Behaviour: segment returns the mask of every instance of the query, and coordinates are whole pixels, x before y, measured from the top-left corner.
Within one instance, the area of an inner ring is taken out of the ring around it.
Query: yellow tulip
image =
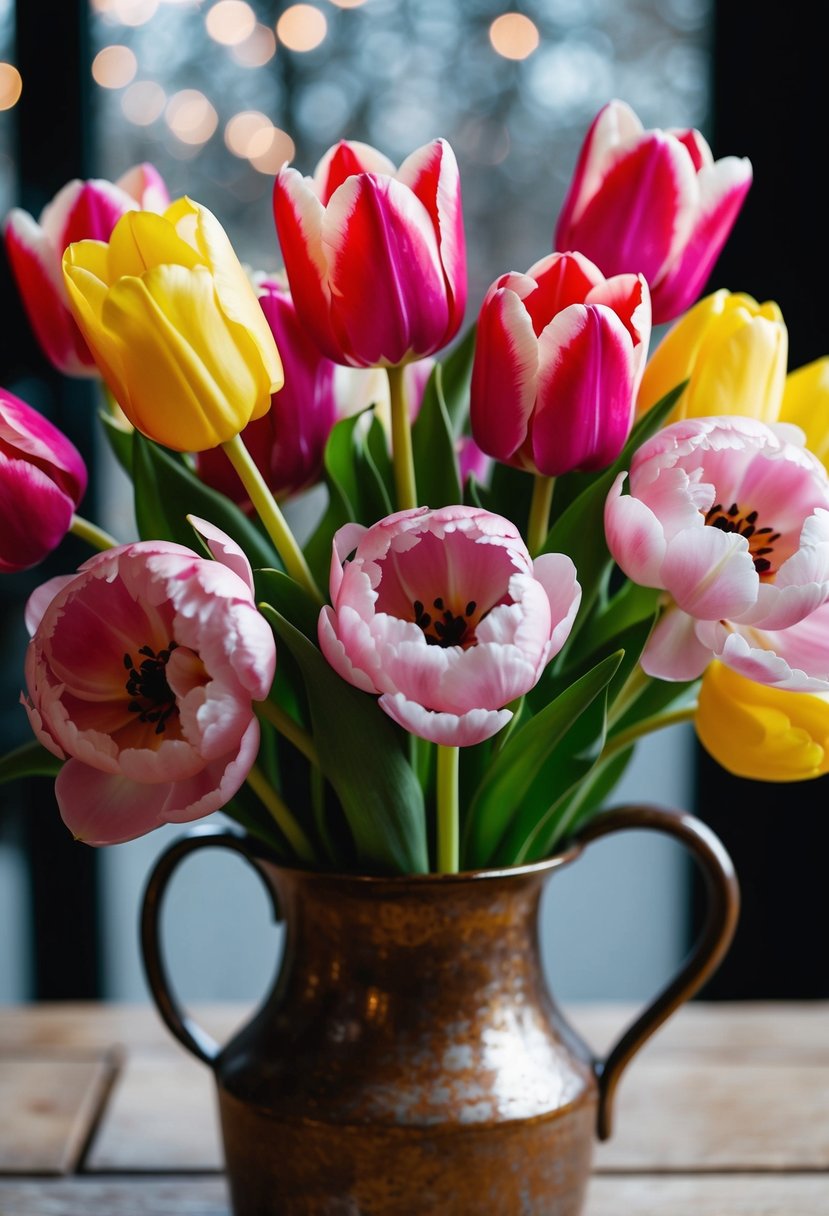
[[[752,681],[715,661],[707,669],[702,681],[695,721],[697,735],[706,751],[726,770],[737,776],[768,782],[792,782],[814,778],[829,772],[829,696],[785,691]]]
[[[116,225],[108,243],[86,240],[69,245],[64,255],[63,268],[72,310],[107,384],[129,420],[141,432],[168,447],[183,451],[203,451],[229,440],[270,408],[271,394],[283,386],[282,366],[274,340],[254,291],[221,225],[210,211],[185,197],[176,201],[161,215],[139,211],[127,212]]]
[[[789,374],[786,380],[780,421],[793,423],[802,428],[806,436],[806,445],[829,469],[829,357],[823,357]]]
[[[746,415],[770,424],[777,421],[782,401],[788,352],[788,333],[779,308],[773,301],[760,304],[750,296],[721,289],[698,302],[666,334],[647,363],[637,402],[637,416],[641,416],[681,381],[689,381],[668,421],[673,422],[682,418],[724,414]]]

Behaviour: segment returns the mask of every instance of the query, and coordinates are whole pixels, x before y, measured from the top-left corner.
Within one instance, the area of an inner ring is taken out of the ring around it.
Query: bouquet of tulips
[[[54,772],[58,808],[74,837],[103,846],[222,810],[291,865],[352,872],[420,873],[516,864],[545,858],[602,809],[642,735],[691,719],[706,749],[731,772],[779,782],[814,777],[829,768],[829,516],[827,360],[786,376],[787,333],[778,308],[723,289],[698,301],[752,182],[749,162],[731,156],[716,161],[699,131],[646,130],[627,104],[611,100],[590,126],[555,231],[554,252],[493,282],[474,322],[465,326],[466,258],[458,163],[444,139],[415,150],[398,168],[368,145],[343,141],[325,155],[311,178],[286,165],[274,180],[274,215],[284,272],[270,277],[243,268],[217,218],[186,196],[170,203],[158,174],[145,164],[118,181],[70,182],[38,220],[13,210],[4,234],[23,302],[45,353],[63,373],[101,379],[101,427],[132,482],[138,538],[121,543],[77,512],[87,482],[82,456],[51,423],[9,392],[0,393],[1,568],[10,572],[36,565],[72,531],[98,550],[74,572],[48,581],[28,599],[24,705],[36,738],[3,760],[0,777]],[[323,503],[300,545],[295,501]],[[650,354],[652,326],[674,322]]]

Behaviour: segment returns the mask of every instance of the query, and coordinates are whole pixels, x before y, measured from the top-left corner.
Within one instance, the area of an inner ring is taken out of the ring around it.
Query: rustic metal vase
[[[197,832],[172,845],[157,863],[145,893],[141,940],[149,983],[162,1017],[174,1035],[215,1073],[233,1216],[578,1216],[583,1208],[595,1135],[609,1136],[614,1091],[622,1070],[643,1042],[713,972],[729,945],[737,918],[738,889],[729,857],[714,834],[691,815],[650,807],[626,807],[598,816],[567,851],[537,865],[448,876],[372,877],[310,873],[275,865],[251,840],[229,833]],[[690,849],[708,882],[708,916],[700,938],[678,976],[633,1024],[605,1059],[596,1059],[566,1023],[546,987],[538,945],[538,904],[546,883],[595,839],[625,828],[652,829],[674,836]],[[194,850],[218,846],[243,853],[264,880],[288,932],[276,985],[251,1021],[222,1050],[180,1009],[169,985],[159,940],[159,911],[165,888],[178,863]]]

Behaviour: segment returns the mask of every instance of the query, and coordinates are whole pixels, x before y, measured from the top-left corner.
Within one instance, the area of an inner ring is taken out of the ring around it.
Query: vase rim
[[[448,873],[433,872],[421,873],[373,874],[342,870],[318,870],[291,865],[273,857],[266,858],[269,864],[279,870],[302,878],[356,883],[367,886],[387,884],[403,884],[447,886],[457,883],[479,882],[546,873],[567,865],[574,861],[584,849],[582,843],[574,843],[567,848],[539,861],[502,866],[485,867]]]

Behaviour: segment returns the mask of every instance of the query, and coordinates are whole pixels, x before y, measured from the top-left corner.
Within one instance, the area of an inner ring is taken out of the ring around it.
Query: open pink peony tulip
[[[612,100],[599,111],[588,132],[555,231],[554,248],[561,250],[578,249],[595,262],[605,274],[643,273],[651,288],[655,325],[676,318],[698,298],[734,224],[752,180],[750,161],[731,156],[714,161],[709,145],[698,130],[646,130],[632,109],[620,100]]]
[[[137,542],[106,551],[85,562],[74,576],[52,580],[31,596],[26,619],[33,634],[24,663],[28,695],[23,698],[33,729],[46,748],[65,760],[55,784],[62,818],[75,836],[92,845],[112,844],[138,837],[167,822],[189,822],[221,808],[236,793],[256,759],[260,730],[250,702],[267,697],[276,667],[272,632],[256,608],[250,566],[241,549],[211,525],[196,521],[217,560],[204,559],[183,546],[164,542]]]
[[[160,211],[170,202],[164,182],[151,164],[141,164],[129,170],[114,184],[104,180],[70,181],[43,210],[38,221],[25,211],[15,207],[8,215],[5,226],[5,240],[10,263],[29,319],[42,350],[56,368],[68,376],[95,377],[100,373],[70,310],[61,267],[63,253],[69,244],[86,238],[107,241],[118,219],[127,211],[137,209]]]
[[[637,584],[664,589],[671,598],[646,647],[641,664],[647,674],[666,680],[695,680],[715,656],[748,678],[791,690],[829,691],[829,632],[824,625],[829,597],[829,478],[817,458],[787,437],[798,434],[794,428],[775,428],[743,416],[684,419],[660,431],[636,451],[630,472],[630,494],[622,494],[627,473],[618,476],[605,504],[605,524],[609,549],[624,572]]]
[[[81,455],[67,437],[37,411],[9,392],[0,389],[0,572],[22,571],[37,564],[56,548],[70,528],[75,508],[83,497],[87,484],[87,470]]]
[[[577,253],[553,254],[536,263],[526,274],[510,273],[499,278],[489,289],[479,316],[471,387],[470,408],[473,435],[479,446],[496,459],[552,477],[573,470],[598,470],[616,460],[631,430],[636,396],[645,366],[651,329],[649,289],[643,277],[631,274],[607,279],[591,261]]]
[[[503,707],[535,686],[547,662],[559,651],[569,634],[582,595],[571,560],[562,554],[546,554],[532,561],[517,528],[506,518],[473,507],[451,506],[436,510],[421,508],[394,514],[367,528],[349,523],[335,535],[329,588],[333,606],[323,608],[319,622],[320,646],[333,668],[348,681],[367,692],[380,694],[380,705],[388,715],[413,734],[444,745],[472,745],[490,737],[509,721],[513,712]]]
[[[277,175],[274,193],[275,221],[291,291],[301,321],[321,349],[332,360],[354,366],[393,366],[437,352],[455,336],[463,318],[466,296],[466,262],[459,175],[455,156],[446,140],[438,139],[412,153],[399,168],[369,145],[344,141],[327,151],[311,179],[286,166]]]

